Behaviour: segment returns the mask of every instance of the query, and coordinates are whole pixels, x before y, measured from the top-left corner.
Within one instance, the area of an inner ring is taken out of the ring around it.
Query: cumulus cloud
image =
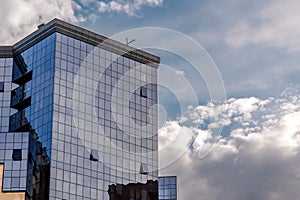
[[[20,39],[36,29],[37,25],[48,22],[54,18],[59,18],[71,22],[78,22],[84,19],[80,18],[82,17],[75,16],[74,9],[81,9],[79,5],[75,4],[70,0],[47,0],[43,1],[39,0],[2,0],[0,10],[0,24],[1,28],[0,33],[0,43],[3,44],[12,45]]]
[[[270,46],[274,46],[287,49],[292,52],[300,51],[299,39],[300,31],[299,22],[300,18],[300,14],[298,11],[299,5],[300,7],[300,2],[296,0],[291,0],[283,1],[277,0],[269,1],[267,5],[261,8],[256,10],[252,13],[252,17],[247,19],[242,19],[234,26],[228,32],[226,38],[227,43],[234,47],[240,47],[249,44],[264,44]]]
[[[230,99],[221,104],[209,103],[207,105],[190,108],[186,115],[176,121],[166,123],[159,133],[159,140],[162,145],[160,153],[160,164],[167,156],[177,160],[170,162],[169,167],[161,169],[161,174],[177,175],[179,182],[179,199],[193,199],[197,197],[210,200],[219,199],[229,200],[236,199],[263,199],[267,200],[282,199],[298,199],[299,195],[300,174],[299,170],[300,164],[299,152],[300,148],[300,92],[294,87],[288,87],[279,98],[260,99],[253,97],[237,99]],[[180,144],[173,145],[179,134],[184,135],[189,146],[181,149],[184,153],[180,153],[178,149]],[[214,135],[215,128],[224,126],[227,136]],[[205,157],[200,156],[206,146],[213,147]],[[198,126],[186,126],[185,123],[194,124]],[[181,154],[181,158],[175,155]]]
[[[154,7],[160,6],[163,4],[163,0],[114,0],[106,3],[107,2],[102,1],[98,2],[99,11],[102,13],[112,13],[110,12],[124,13],[130,15],[136,15],[137,11],[139,11],[143,6],[147,6]]]

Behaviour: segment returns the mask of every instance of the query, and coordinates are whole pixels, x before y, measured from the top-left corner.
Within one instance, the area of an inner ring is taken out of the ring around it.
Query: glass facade
[[[26,191],[27,166],[27,156],[25,156],[20,160],[13,160],[12,156],[13,156],[14,149],[22,149],[22,155],[27,155],[29,146],[29,133],[0,133],[0,163],[4,163],[4,167],[3,184],[2,191],[15,191],[13,190],[22,191]]]
[[[167,176],[163,177],[159,177],[158,180],[159,196],[159,200],[177,200],[177,177],[175,176]]]
[[[0,199],[9,200],[14,200],[25,199],[25,192],[4,192],[0,190]],[[2,188],[3,184],[2,182],[3,178],[4,165],[2,164],[0,164],[0,188]]]
[[[103,37],[58,20],[54,20],[14,46],[15,50],[12,58],[0,58],[0,81],[3,85],[3,89],[0,93],[1,112],[0,117],[0,144],[0,164],[4,163],[3,191],[26,191],[27,199],[113,199],[158,199],[157,112],[157,67],[160,61],[154,56],[113,41],[111,47],[104,41],[105,45],[93,42]],[[154,58],[156,59],[156,65],[149,64]],[[20,151],[22,158],[17,158]]]
[[[50,190],[50,196],[67,199],[109,199],[108,189],[111,184],[145,183],[149,180],[157,180],[157,137],[156,133],[157,125],[157,112],[155,108],[151,109],[157,102],[157,91],[156,84],[147,84],[147,80],[156,79],[156,69],[99,47],[95,47],[79,40],[57,33],[55,64],[53,126],[51,157],[52,162],[51,181]],[[150,169],[148,174],[140,174],[140,168],[141,164],[146,164]],[[139,92],[142,85],[149,93],[149,98],[142,97]],[[97,157],[98,163],[90,159],[92,152]]]
[[[10,131],[22,130],[29,131],[33,130],[38,134],[39,140],[47,149],[51,149],[52,121],[54,78],[54,73],[55,65],[54,67],[55,53],[55,42],[56,38],[54,33],[46,38],[24,51],[14,57],[12,82],[13,82],[19,86],[12,91],[12,107],[19,111],[10,117]]]
[[[0,108],[1,106],[0,113],[0,132],[8,132],[9,126],[9,117],[11,113],[10,105],[11,97],[12,78],[13,58],[0,58],[0,82],[1,82],[3,86],[3,90],[0,94]]]

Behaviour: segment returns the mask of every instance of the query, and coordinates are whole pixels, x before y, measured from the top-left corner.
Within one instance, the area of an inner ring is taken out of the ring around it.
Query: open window
[[[90,160],[94,161],[98,161],[99,159],[98,151],[94,149],[92,149],[91,152],[90,156]]]
[[[145,86],[141,86],[140,89],[140,96],[146,98],[147,98],[147,88]]]
[[[14,161],[18,161],[22,160],[22,150],[20,149],[14,149],[13,151],[12,158]]]
[[[4,92],[4,82],[0,82],[0,92]]]
[[[141,163],[140,168],[140,174],[145,175],[147,175],[149,173],[148,166],[147,164],[143,163]]]

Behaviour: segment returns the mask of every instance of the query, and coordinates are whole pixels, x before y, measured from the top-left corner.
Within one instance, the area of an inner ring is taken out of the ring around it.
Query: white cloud
[[[167,135],[167,140],[163,140],[165,148],[166,142],[170,142],[168,151],[161,151],[160,154],[172,156],[174,154],[178,154],[179,143],[172,145],[178,134],[183,134],[188,131],[178,132],[182,128],[187,129],[184,123],[194,124],[196,122],[205,128],[198,129],[197,134],[189,136],[193,142],[190,151],[186,151],[182,156],[171,163],[168,168],[162,169],[161,174],[177,175],[179,182],[179,199],[192,199],[196,197],[213,200],[218,199],[230,200],[235,199],[262,199],[266,200],[283,199],[298,199],[299,195],[300,174],[299,170],[300,164],[299,154],[300,148],[300,92],[293,87],[288,87],[282,94],[282,98],[269,98],[264,100],[252,97],[239,99],[230,99],[220,105],[210,103],[204,106],[200,106],[195,108],[191,108],[185,116],[182,125],[179,121],[166,123],[167,129],[163,128],[165,130],[173,130],[168,133],[166,131],[161,137],[164,139]],[[205,146],[212,147],[213,128],[226,125],[229,136],[225,137],[216,137],[215,143],[211,151],[205,158],[201,159],[199,157]],[[210,124],[215,124],[212,129]],[[160,156],[161,159],[167,156]],[[191,128],[195,133],[195,128]]]
[[[176,70],[175,75],[181,77],[185,76],[185,72],[181,70]]]
[[[230,123],[245,123],[247,124],[251,122],[256,123],[252,118],[252,112],[260,111],[267,102],[254,97],[244,98],[237,99],[233,98],[229,99],[223,104],[217,104],[210,102],[203,106],[199,106],[194,108],[191,108],[189,112],[187,112],[183,119],[187,120],[195,124],[198,124],[203,126],[207,126],[210,128],[220,128],[223,126],[227,126],[232,124]]]
[[[20,39],[36,29],[37,25],[48,22],[54,18],[59,18],[71,22],[77,22],[83,19],[75,16],[73,5],[76,9],[80,9],[80,6],[71,2],[71,0],[47,0],[43,1],[39,0],[2,0],[0,10],[0,24],[1,28],[0,33],[0,41],[1,45],[7,44],[8,45],[12,45]]]
[[[292,52],[300,51],[300,41],[299,43],[300,29],[299,25],[300,17],[299,9],[300,5],[300,2],[296,0],[290,0],[284,1],[276,0],[272,0],[263,8],[252,13],[253,17],[249,19],[242,19],[234,26],[227,32],[226,40],[228,44],[234,47],[240,47],[249,44],[264,44],[270,46],[274,46],[287,49]]]
[[[130,15],[136,15],[137,11],[139,11],[143,6],[147,6],[154,7],[160,6],[163,4],[163,0],[126,0],[114,0],[107,3],[106,3],[102,1],[98,2],[99,10],[102,13],[106,12],[108,13],[112,12],[123,13]]]

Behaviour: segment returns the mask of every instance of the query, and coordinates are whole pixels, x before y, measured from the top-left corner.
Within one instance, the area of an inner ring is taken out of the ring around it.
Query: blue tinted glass
[[[0,82],[0,92],[4,92],[4,82]]]

